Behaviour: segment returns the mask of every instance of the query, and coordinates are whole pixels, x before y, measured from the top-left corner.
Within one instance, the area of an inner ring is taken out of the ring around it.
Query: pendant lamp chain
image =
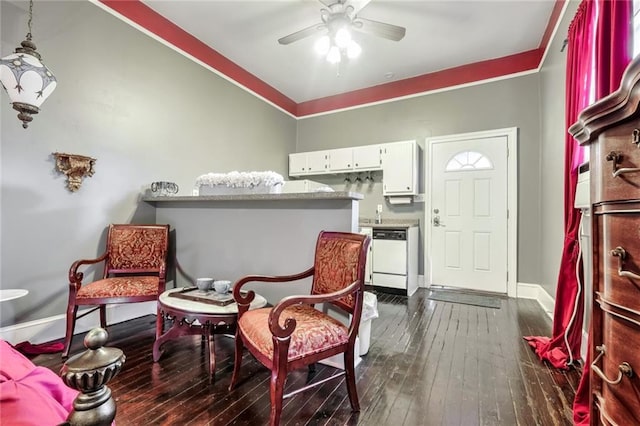
[[[26,36],[27,40],[31,40],[32,38],[32,32],[31,34],[32,29],[33,9],[33,0],[30,0],[29,11],[28,28],[28,32]]]

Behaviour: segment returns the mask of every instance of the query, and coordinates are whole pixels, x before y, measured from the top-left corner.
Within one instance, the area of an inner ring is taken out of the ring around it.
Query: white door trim
[[[424,234],[424,264],[425,286],[429,287],[432,281],[431,247],[430,243],[432,235],[431,216],[431,186],[428,180],[431,174],[434,143],[453,142],[460,140],[475,139],[506,136],[508,152],[507,165],[508,169],[507,174],[508,178],[507,187],[507,203],[509,212],[507,220],[507,269],[508,273],[507,286],[507,296],[516,298],[517,292],[517,281],[518,241],[517,237],[518,223],[518,169],[518,151],[518,127],[507,128],[426,138],[425,145],[428,155],[424,155],[424,163],[425,213],[424,222],[426,230]]]

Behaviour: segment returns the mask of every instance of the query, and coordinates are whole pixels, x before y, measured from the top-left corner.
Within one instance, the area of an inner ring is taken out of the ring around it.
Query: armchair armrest
[[[84,259],[75,261],[71,266],[69,270],[69,283],[71,287],[77,288],[81,285],[83,278],[84,274],[78,271],[78,269],[81,265],[94,264],[104,261],[107,258],[108,254],[106,251],[104,254],[97,258],[93,259]]]
[[[268,276],[256,275],[246,276],[238,280],[233,286],[233,296],[238,305],[239,310],[244,306],[245,308],[243,312],[247,310],[249,305],[255,297],[255,293],[251,290],[244,295],[240,292],[242,286],[249,282],[266,282],[275,283],[296,281],[313,275],[314,271],[314,267],[312,267],[298,274],[279,276]],[[239,316],[242,314],[239,311]]]
[[[297,321],[293,318],[285,318],[283,327],[280,324],[280,316],[287,307],[299,304],[308,304],[312,305],[318,303],[329,302],[343,298],[360,290],[362,286],[361,281],[357,280],[343,289],[335,292],[317,295],[306,295],[302,296],[294,295],[283,298],[271,311],[269,317],[269,327],[272,335],[281,338],[289,337],[295,329]]]

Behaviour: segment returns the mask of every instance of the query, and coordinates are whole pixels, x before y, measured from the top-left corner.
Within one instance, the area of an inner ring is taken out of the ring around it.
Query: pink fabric
[[[0,424],[13,426],[48,425],[56,425],[66,420],[68,413],[73,409],[73,402],[78,392],[66,386],[60,377],[47,368],[36,366],[29,360],[4,341],[0,340]]]
[[[348,329],[344,324],[308,305],[295,305],[285,309],[280,316],[281,326],[287,318],[296,318],[297,324],[291,337],[291,341],[288,353],[288,360],[291,361],[346,343],[348,339]],[[238,325],[250,344],[272,360],[274,350],[272,336],[268,323],[268,318],[272,308],[263,308],[261,309],[251,310],[241,316]]]

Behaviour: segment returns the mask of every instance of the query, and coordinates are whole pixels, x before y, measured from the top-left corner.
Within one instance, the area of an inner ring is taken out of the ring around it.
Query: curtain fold
[[[569,27],[566,78],[565,107],[565,121],[567,129],[577,121],[579,113],[594,100],[600,99],[618,88],[625,68],[631,60],[632,20],[633,0],[583,0],[579,6],[575,16]],[[551,338],[543,336],[529,336],[525,338],[534,349],[541,360],[545,360],[558,369],[567,369],[574,360],[580,359],[580,348],[582,337],[582,320],[584,311],[582,289],[576,273],[579,256],[578,234],[580,225],[580,211],[574,208],[575,193],[579,166],[582,161],[582,149],[568,132],[565,139],[564,190],[564,227],[565,237],[557,283],[552,332]],[[574,422],[578,425],[589,424],[589,380],[590,364],[588,355],[574,403]]]

